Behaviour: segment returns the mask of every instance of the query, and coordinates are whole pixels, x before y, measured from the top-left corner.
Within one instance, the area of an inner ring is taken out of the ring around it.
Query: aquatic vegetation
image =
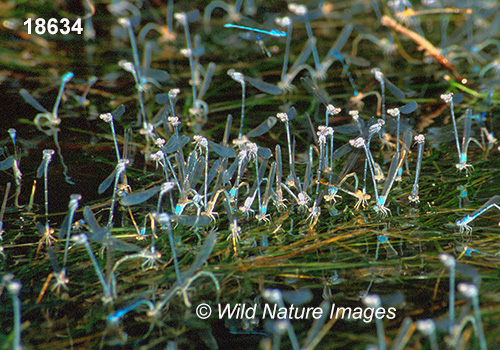
[[[5,288],[13,302],[3,300],[1,342],[16,348],[104,348],[113,346],[187,348],[243,348],[279,349],[350,348],[495,348],[500,342],[498,330],[498,212],[488,209],[500,209],[499,161],[496,139],[499,101],[494,58],[498,53],[498,4],[452,9],[430,1],[418,5],[395,1],[381,7],[377,1],[322,3],[314,8],[290,3],[287,9],[268,2],[253,12],[253,2],[236,1],[234,5],[215,0],[203,9],[202,3],[85,3],[86,35],[42,36],[52,44],[41,51],[15,21],[6,20],[4,30],[22,42],[22,52],[13,50],[16,60],[27,64],[1,76],[16,94],[24,119],[8,119],[0,147],[1,189],[5,191],[0,212],[0,298]],[[47,83],[47,67],[53,76],[64,70],[52,113],[34,98],[56,90]],[[46,4],[39,10],[22,3],[23,11],[8,9],[13,18],[34,12],[39,17],[67,14],[60,4]],[[50,163],[56,149],[63,167]],[[77,190],[66,188],[70,170]],[[68,167],[62,161],[61,150],[72,157]],[[33,181],[32,192],[22,190],[21,183]],[[416,131],[415,124],[433,126]],[[84,57],[71,57],[75,48]],[[37,187],[35,176],[45,181]]]

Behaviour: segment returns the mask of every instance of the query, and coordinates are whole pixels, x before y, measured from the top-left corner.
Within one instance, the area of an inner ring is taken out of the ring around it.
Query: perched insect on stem
[[[49,201],[48,196],[49,192],[48,187],[48,167],[52,159],[52,157],[55,151],[51,149],[47,149],[43,151],[43,158],[42,162],[38,168],[37,173],[37,177],[40,178],[43,176],[44,180],[44,203],[45,211],[46,225],[45,225],[47,232],[49,229],[49,219],[48,215],[49,209]]]
[[[465,118],[464,131],[463,133],[461,149],[459,153],[459,162],[455,166],[459,171],[466,170],[466,173],[468,173],[470,169],[473,169],[473,165],[467,164],[467,158],[468,148],[470,141],[474,141],[478,146],[482,148],[482,145],[478,141],[471,137],[471,131],[472,111],[471,109],[467,109],[465,114]]]
[[[382,215],[386,215],[389,209],[385,207],[385,203],[388,195],[391,189],[400,169],[402,169],[403,163],[408,153],[411,142],[411,134],[409,130],[407,130],[403,138],[404,143],[401,151],[396,152],[393,157],[389,171],[385,181],[383,189],[380,195],[377,199],[377,203],[375,207],[375,210],[382,213]]]
[[[418,144],[417,165],[416,166],[415,179],[411,194],[408,198],[410,202],[419,202],[418,189],[419,189],[418,184],[419,177],[422,163],[424,143],[425,143],[425,136],[421,134],[418,135],[414,137],[414,141]]]
[[[58,132],[60,131],[58,127],[62,120],[58,116],[58,111],[65,85],[68,82],[74,77],[74,73],[70,72],[62,76],[61,81],[61,85],[52,112],[50,112],[46,109],[25,89],[21,89],[20,93],[24,100],[34,108],[41,112],[35,118],[34,122],[38,129],[47,135],[52,136],[63,168],[63,172],[66,182],[73,185],[74,183],[67,174],[68,169],[63,158],[58,138]]]
[[[491,208],[497,208],[500,212],[500,195],[494,195],[481,207],[472,214],[471,215],[467,215],[461,219],[457,220],[455,224],[459,227],[461,233],[465,231],[468,235],[472,233],[472,228],[468,224],[474,220],[485,212]]]
[[[191,74],[191,79],[190,83],[192,87],[192,94],[193,104],[192,108],[195,109],[196,107],[196,101],[198,101],[197,90],[197,84],[195,70],[196,68],[194,64],[193,49],[191,41],[190,33],[189,28],[189,22],[192,22],[198,19],[200,15],[198,10],[195,10],[188,13],[175,13],[174,17],[177,21],[183,25],[186,39],[187,49],[183,50],[184,55],[188,57],[189,61],[190,68]]]
[[[253,28],[245,26],[241,26],[229,23],[225,23],[224,27],[229,28],[234,28],[238,29],[247,30],[263,34],[265,34],[278,37],[282,37],[287,36],[287,33],[276,30],[272,30],[268,31],[269,30],[263,30],[255,28]]]
[[[386,112],[393,117],[397,118],[397,123],[396,140],[397,138],[396,145],[396,151],[398,154],[400,147],[399,143],[400,137],[400,114],[409,114],[416,110],[418,107],[417,103],[413,101],[399,108],[396,108],[390,109]]]
[[[121,159],[120,153],[117,140],[114,124],[114,119],[120,118],[125,112],[125,107],[122,103],[116,110],[111,113],[109,113],[101,114],[100,117],[104,122],[109,123],[111,128],[113,139],[114,144],[117,157],[117,159],[118,163]]]
[[[454,110],[454,105],[455,103],[459,103],[461,102],[463,98],[463,94],[454,95],[453,93],[447,93],[449,94],[445,94],[441,95],[441,99],[447,104],[450,106],[451,115],[452,119],[453,126],[455,138],[457,150],[459,161],[459,163],[461,163],[462,155],[458,135],[455,115]],[[465,125],[467,129],[467,120]],[[470,119],[469,121],[469,126],[470,124]],[[468,147],[468,143],[467,141],[467,145]],[[469,130],[470,132],[470,127]],[[466,163],[466,158],[465,161]]]
[[[104,295],[102,299],[105,304],[109,303],[113,301],[112,289],[110,284],[106,280],[102,271],[96,259],[89,242],[86,234],[82,233],[82,234],[77,235],[72,238],[74,242],[78,245],[84,245],[90,258],[103,289]]]
[[[288,9],[296,15],[298,15],[293,19],[297,22],[304,22],[306,27],[307,34],[309,39],[315,39],[311,29],[310,21],[314,20],[323,16],[323,7],[322,3],[316,10],[309,11],[305,5],[292,3],[288,5]],[[322,71],[322,67],[317,51],[315,44],[312,49],[313,56],[315,64],[315,72]]]
[[[297,179],[295,172],[294,162],[293,158],[291,138],[290,134],[289,121],[293,120],[296,115],[296,111],[293,106],[287,113],[278,113],[276,116],[279,120],[285,124],[286,128],[288,144],[289,158],[290,172],[290,176],[296,188],[300,190],[300,183]]]
[[[101,194],[105,192],[111,185],[114,181],[113,193],[111,202],[110,213],[108,223],[108,228],[111,228],[113,219],[115,205],[116,201],[116,197],[118,192],[118,188],[120,180],[123,177],[126,170],[126,166],[130,163],[128,159],[120,159],[120,160],[113,171],[100,185],[98,189],[98,193]]]
[[[385,122],[386,111],[385,102],[386,101],[385,94],[385,88],[387,87],[391,92],[397,99],[401,100],[405,99],[406,95],[398,88],[386,78],[379,68],[374,68],[370,71],[374,74],[376,80],[380,83],[381,87],[382,101],[382,118]]]
[[[63,269],[66,267],[69,244],[73,222],[74,215],[78,207],[79,202],[83,197],[79,194],[71,194],[68,206],[69,210],[67,218],[68,219],[64,221],[67,226],[66,235],[66,239],[64,252],[63,265]],[[64,233],[62,227],[60,237],[61,239]],[[61,226],[64,227],[64,224]]]

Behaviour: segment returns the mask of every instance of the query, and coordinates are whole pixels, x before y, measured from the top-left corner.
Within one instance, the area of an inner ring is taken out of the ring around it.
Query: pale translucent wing
[[[297,114],[295,107],[291,107],[287,113],[288,120],[290,121],[294,119]]]
[[[290,72],[292,73],[296,71],[301,66],[306,62],[314,47],[316,41],[315,38],[311,38],[309,39],[308,39],[304,48],[293,64],[289,71]]]
[[[313,295],[310,289],[299,289],[301,290],[286,291],[282,291],[283,300],[290,304],[295,305],[301,305],[309,303],[312,299]]]
[[[406,98],[406,97],[405,93],[396,86],[386,78],[384,76],[384,80],[386,85],[389,90],[396,98],[401,100]]]
[[[110,187],[114,180],[116,175],[116,167],[115,170],[99,185],[98,189],[98,193],[101,194],[102,194]]]
[[[170,76],[166,71],[150,68],[140,68],[142,76],[145,76],[156,80],[160,82],[166,82],[170,80]]]
[[[269,159],[272,155],[272,153],[270,149],[265,147],[259,147],[258,150],[258,155],[263,158],[265,159]]]
[[[401,107],[399,107],[399,111],[403,114],[409,114],[413,112],[418,108],[418,104],[414,101],[411,102]]]
[[[207,237],[195,260],[188,270],[187,270],[182,274],[182,278],[185,279],[190,277],[194,275],[203,265],[208,259],[217,242],[218,232],[213,229]]]
[[[21,88],[20,93],[24,100],[34,108],[43,113],[49,113],[47,109],[40,104],[27,90]]]
[[[178,224],[187,226],[198,227],[206,226],[206,225],[210,224],[211,220],[207,215],[175,215],[177,216],[173,216],[173,220],[175,220]]]
[[[300,79],[303,85],[305,86],[309,93],[313,95],[319,102],[324,104],[327,105],[329,104],[329,98],[325,90],[324,90],[320,88],[308,77],[303,77]]]
[[[468,146],[470,142],[471,138],[471,128],[472,116],[472,112],[471,108],[466,110],[466,115],[464,127],[464,131],[462,143],[462,155],[466,155],[468,151]]]
[[[122,103],[116,110],[111,113],[113,115],[113,119],[119,119],[125,112],[125,107]]]
[[[192,22],[198,20],[200,18],[200,14],[199,10],[193,10],[185,14],[186,18],[188,22]]]
[[[229,147],[215,143],[216,142],[209,141],[209,147],[220,156],[223,157],[230,158],[234,158],[236,155],[236,151],[233,149]]]
[[[178,138],[176,134],[174,134],[169,140],[166,145],[162,148],[162,151],[167,154],[175,152],[181,149],[191,140],[188,136],[184,135],[180,135]]]
[[[460,94],[453,95],[452,100],[453,98],[453,103],[456,104],[461,103],[463,100],[463,95],[462,93],[458,93]]]
[[[281,88],[277,86],[263,81],[259,79],[249,77],[245,76],[245,81],[246,81],[256,88],[260,90],[269,94],[276,95],[280,95],[282,92]]]
[[[340,52],[347,41],[349,37],[352,32],[354,25],[352,24],[347,24],[343,29],[337,38],[335,42],[331,48],[330,51],[334,52],[336,51]]]
[[[122,198],[121,197],[120,203],[125,206],[130,206],[140,204],[148,200],[161,190],[161,186],[155,186],[147,190],[135,193],[129,194]]]
[[[45,166],[47,161],[46,159],[43,159],[40,165],[37,170],[37,178],[39,178],[43,177],[44,171]]]
[[[208,179],[208,184],[210,185],[213,180],[217,174],[218,174],[221,169],[222,162],[223,160],[222,158],[218,158],[213,164],[209,172]],[[227,164],[227,162],[223,163],[226,164]]]
[[[9,157],[0,162],[0,170],[7,170],[13,167],[15,160],[13,156],[9,156]]]
[[[204,77],[203,82],[198,95],[198,99],[203,99],[203,97],[208,89],[209,86],[212,79],[213,74],[215,71],[216,65],[214,62],[210,62]]]
[[[277,118],[273,116],[271,116],[258,126],[249,132],[247,133],[247,137],[257,137],[262,135],[268,132],[277,122]]]

